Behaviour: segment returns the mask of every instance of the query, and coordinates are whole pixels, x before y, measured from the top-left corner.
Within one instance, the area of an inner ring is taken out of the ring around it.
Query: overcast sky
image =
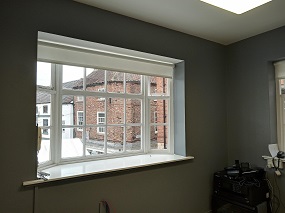
[[[40,85],[46,86],[50,86],[51,78],[51,64],[49,63],[41,62],[37,62],[37,84]],[[83,78],[84,72],[84,68],[80,67],[71,66],[63,65],[63,83],[66,82],[76,80],[82,78]],[[90,74],[93,70],[92,68],[87,68],[86,71],[86,75]]]

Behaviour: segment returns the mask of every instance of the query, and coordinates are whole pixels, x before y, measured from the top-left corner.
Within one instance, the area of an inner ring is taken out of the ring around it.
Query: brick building
[[[105,101],[105,97],[95,96],[86,96],[85,108],[86,112],[86,125],[111,124],[115,124],[115,126],[107,126],[106,138],[108,142],[119,143],[123,143],[124,134],[123,127],[118,124],[122,124],[127,123],[125,134],[127,143],[139,142],[141,138],[141,128],[138,124],[142,123],[142,119],[141,112],[142,104],[140,99],[126,99],[126,111],[124,114],[124,98],[109,97]],[[108,71],[105,78],[105,70],[100,70],[94,69],[90,74],[86,76],[86,91],[94,91],[104,93],[105,91],[105,80],[106,82],[106,89],[108,93],[124,93],[124,73]],[[62,105],[68,106],[72,105],[73,107],[69,108],[70,112],[64,110],[62,116],[63,124],[67,125],[65,121],[68,117],[68,115],[72,115],[73,122],[68,122],[69,125],[82,125],[84,120],[84,98],[81,96],[64,95],[62,99]],[[165,100],[158,100],[150,100],[150,116],[151,123],[166,123],[168,106],[165,102]],[[162,148],[166,148],[167,140],[167,131],[166,126],[161,125],[157,126],[152,126],[150,132],[151,141],[156,141],[155,146]],[[132,74],[125,74],[125,83],[126,93],[131,94],[141,94],[141,79],[140,75]],[[86,127],[86,137],[87,141],[104,141],[105,133],[105,127],[101,126],[95,127]],[[166,93],[166,83],[164,78],[156,77],[152,77],[150,87],[151,93]],[[83,79],[63,83],[63,89],[79,90],[83,90]],[[63,128],[63,135],[69,135],[74,138],[82,138],[83,128],[76,128],[72,129],[72,134],[68,133],[71,129]],[[41,104],[43,101],[43,97],[41,97]],[[106,107],[107,116],[106,117],[105,108]]]

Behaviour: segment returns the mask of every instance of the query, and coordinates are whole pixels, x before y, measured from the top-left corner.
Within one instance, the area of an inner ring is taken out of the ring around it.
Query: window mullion
[[[277,96],[279,96],[279,116],[278,116],[280,120],[279,119],[280,128],[279,126],[280,132],[282,134],[279,134],[280,136],[279,148],[280,149],[283,151],[285,150],[285,144],[284,139],[285,139],[284,135],[285,131],[285,125],[284,120],[285,120],[284,116],[285,106],[285,94],[281,94]],[[279,89],[280,91],[282,90],[280,89]],[[280,85],[279,86],[280,88]]]
[[[86,155],[86,151],[85,153],[86,147],[86,113],[87,115],[86,110],[86,97],[84,94],[83,99],[83,124],[82,131],[83,129],[82,136],[83,150],[83,154],[84,158]],[[86,68],[84,68],[83,81],[83,91],[86,91]]]
[[[124,102],[124,123],[123,127],[124,129],[123,136],[124,134],[123,139],[123,152],[126,152],[126,135],[127,137],[126,133],[127,129],[126,124],[126,100],[127,100],[125,97]]]
[[[104,130],[105,128],[104,135],[104,153],[106,156],[107,152],[107,131],[108,131],[107,127],[108,129],[107,124],[108,119],[107,106],[107,99],[106,97],[104,101],[105,103],[104,107],[105,115],[105,119]],[[107,73],[105,69],[104,74],[105,72],[104,77],[104,86],[106,92],[107,90],[107,75],[106,77]]]
[[[61,125],[62,119],[62,109],[61,105],[62,96],[61,92],[62,84],[62,65],[56,64],[54,64],[55,70],[55,88],[57,92],[56,91],[55,100],[55,108],[57,109],[53,114],[55,122],[54,123],[54,130],[55,135],[54,140],[54,161],[57,165],[61,160],[62,138],[62,133],[61,135],[62,129],[62,123]]]
[[[144,131],[143,146],[144,152],[146,152],[146,153],[150,151],[150,142],[151,144],[150,137],[150,129],[149,108],[149,99],[147,98],[149,93],[149,78],[148,76],[144,76],[144,105],[143,103],[144,108],[143,110],[144,114],[143,119],[144,117],[143,127]]]

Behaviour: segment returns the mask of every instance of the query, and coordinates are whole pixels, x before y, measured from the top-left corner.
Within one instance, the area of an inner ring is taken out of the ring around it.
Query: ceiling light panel
[[[273,0],[201,0],[201,1],[212,5],[223,9],[237,14],[241,14],[250,10],[266,3],[271,1]]]

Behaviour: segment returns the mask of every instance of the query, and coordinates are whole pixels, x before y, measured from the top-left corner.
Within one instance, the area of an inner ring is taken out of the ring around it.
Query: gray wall
[[[117,213],[162,213],[185,212],[202,213],[210,210],[210,202],[212,178],[213,172],[223,168],[227,162],[226,129],[226,105],[225,74],[226,68],[225,59],[226,47],[218,44],[125,17],[97,9],[68,0],[41,0],[19,1],[12,0],[0,2],[0,24],[1,30],[0,37],[1,47],[0,51],[1,113],[0,119],[1,137],[0,149],[1,175],[0,212],[33,212],[33,188],[22,188],[22,181],[35,179],[36,173],[36,153],[35,106],[37,43],[37,32],[42,31],[110,45],[156,54],[185,60],[186,102],[186,124],[187,154],[196,157],[192,161],[132,170],[107,175],[103,175],[40,186],[36,193],[36,210],[41,213],[48,212],[58,213],[67,212],[72,213],[97,212],[98,202],[103,198],[110,202]]]
[[[229,67],[226,78],[227,82],[227,128],[228,156],[228,164],[233,164],[234,160],[238,159],[244,162],[250,162],[255,165],[265,168],[266,162],[262,159],[261,155],[269,155],[268,144],[272,143],[276,143],[276,122],[274,68],[272,62],[285,57],[285,26],[278,29],[256,36],[234,44],[228,47],[228,55]],[[282,176],[277,178],[277,182],[281,190],[281,197],[284,201],[285,191],[285,173]],[[269,177],[274,183],[272,170],[268,170]],[[284,208],[279,212],[285,212]],[[276,187],[274,192],[278,192]]]

